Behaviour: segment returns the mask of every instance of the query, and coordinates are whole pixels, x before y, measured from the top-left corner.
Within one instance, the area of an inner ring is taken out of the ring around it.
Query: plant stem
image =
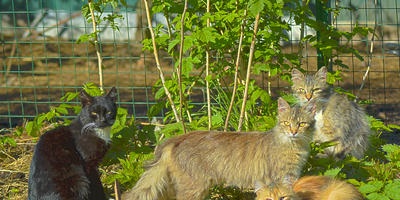
[[[168,35],[171,40],[172,37],[172,31],[170,19],[169,17],[166,17],[166,23],[167,27]],[[164,15],[167,16],[169,16],[169,13],[165,11],[164,10]],[[165,2],[164,0],[160,1],[164,4]]]
[[[88,0],[88,4],[90,11],[92,22],[94,37],[94,44],[98,61],[98,65],[99,81],[99,86],[101,91],[103,92],[103,79],[102,60],[102,56],[100,50],[98,38],[97,33],[97,27],[96,20],[93,8],[93,2],[92,0]]]
[[[239,68],[242,46],[243,39],[244,35],[244,27],[246,26],[246,22],[247,10],[248,9],[244,10],[244,16],[243,21],[241,25],[240,36],[239,40],[237,56],[235,64],[235,65],[234,84],[231,99],[230,104],[227,112],[227,116],[225,120],[224,131],[227,131],[229,123],[230,116],[232,111],[237,89],[238,79]]]
[[[178,77],[179,92],[180,106],[180,117],[182,121],[183,131],[185,134],[186,132],[185,124],[183,119],[184,101],[183,91],[182,82],[182,68],[183,58],[184,38],[184,29],[185,17],[187,9],[187,0],[184,1],[184,6],[181,19],[180,41],[179,56],[179,61],[177,73]]]
[[[171,95],[168,89],[165,84],[165,80],[163,72],[161,68],[156,43],[155,36],[154,32],[152,28],[152,22],[149,9],[148,0],[143,0],[143,1],[145,5],[147,21],[149,28],[151,36],[153,48],[153,53],[155,58],[157,70],[159,71],[159,75],[164,89],[167,96],[168,101],[170,102],[172,111],[173,111],[175,118],[177,122],[180,122],[180,119],[174,103],[172,99]]]
[[[374,27],[372,36],[371,41],[370,50],[369,48],[368,55],[367,68],[365,74],[363,75],[362,82],[359,89],[358,93],[359,93],[356,97],[355,101],[358,101],[359,96],[364,87],[365,83],[371,67],[373,53],[375,37],[375,34],[377,30],[378,26],[377,19],[378,19],[377,12],[375,12]],[[378,4],[377,0],[374,1],[375,8],[379,7],[378,6]],[[380,8],[381,10],[381,7]]]
[[[210,73],[209,72],[210,62],[209,57],[210,57],[209,53],[209,49],[207,47],[206,54],[206,85],[207,103],[208,122],[208,130],[211,130],[212,125],[212,121],[211,104],[210,85],[209,81],[209,77]],[[210,0],[207,0],[207,13],[210,13]],[[206,26],[209,27],[210,27],[210,20],[211,19],[207,18]]]
[[[238,128],[237,131],[241,131],[245,112],[246,102],[247,102],[248,90],[250,80],[251,68],[254,51],[255,47],[255,43],[256,39],[258,26],[260,17],[260,14],[258,13],[255,20],[254,29],[253,35],[250,47],[249,58],[247,68],[246,77],[244,94],[242,104],[240,116],[238,124]]]

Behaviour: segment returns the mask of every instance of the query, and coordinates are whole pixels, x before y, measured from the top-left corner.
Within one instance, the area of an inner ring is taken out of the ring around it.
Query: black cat
[[[110,136],[110,129],[115,120],[117,110],[116,101],[117,92],[114,86],[106,95],[95,97],[90,96],[83,89],[80,95],[82,109],[78,117],[67,126],[60,126],[43,134],[40,138],[35,148],[30,168],[28,195],[28,200],[64,200],[68,199],[75,200],[81,199],[90,200],[102,200],[106,198],[97,168],[99,164],[109,148]]]

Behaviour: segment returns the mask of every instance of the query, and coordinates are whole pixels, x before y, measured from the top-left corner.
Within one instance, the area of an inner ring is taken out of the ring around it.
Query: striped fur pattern
[[[371,133],[367,117],[363,109],[356,103],[349,100],[346,96],[334,92],[332,87],[326,82],[327,76],[327,70],[324,66],[314,74],[304,74],[297,69],[293,69],[292,74],[292,90],[301,105],[310,101],[316,101],[317,108],[316,121],[316,131],[314,135],[314,141],[319,142],[336,142],[337,144],[326,149],[324,154],[333,156],[338,158],[342,158],[349,154],[359,159],[363,157],[369,143],[368,139]]]
[[[209,187],[218,184],[223,184],[247,188],[252,188],[255,181],[263,181],[270,180],[284,184],[292,184],[300,175],[301,170],[307,159],[309,152],[309,144],[312,138],[314,123],[314,105],[291,107],[282,99],[278,99],[278,122],[276,127],[268,132],[229,132],[207,131],[197,131],[171,138],[156,148],[154,160],[148,165],[146,170],[134,188],[123,195],[122,199],[148,200],[163,199],[191,200],[202,199],[208,194]]]

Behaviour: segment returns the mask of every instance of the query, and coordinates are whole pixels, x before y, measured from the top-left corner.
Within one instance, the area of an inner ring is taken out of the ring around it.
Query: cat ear
[[[324,66],[320,68],[315,75],[316,79],[326,82],[327,72],[327,68]]]
[[[93,103],[94,99],[95,98],[91,96],[83,89],[80,93],[80,99],[83,106],[89,105]]]
[[[256,192],[256,193],[261,189],[263,189],[261,188],[268,186],[266,184],[258,180],[255,182],[254,192]]]
[[[114,101],[116,101],[117,95],[117,91],[115,87],[112,87],[109,92],[108,92],[106,96],[110,98]]]
[[[286,111],[291,108],[290,107],[290,106],[283,98],[279,97],[278,102],[278,113],[281,113]]]
[[[292,71],[292,82],[294,83],[300,81],[304,79],[304,74],[300,71],[299,70],[294,68]]]

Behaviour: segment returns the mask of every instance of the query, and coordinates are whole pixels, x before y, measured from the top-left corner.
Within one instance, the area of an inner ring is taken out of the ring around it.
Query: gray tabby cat
[[[316,132],[314,135],[314,141],[319,142],[325,142],[330,141],[337,142],[337,144],[326,149],[325,150],[325,154],[334,156],[338,158],[342,158],[348,154],[350,154],[357,158],[362,158],[368,146],[368,138],[371,133],[367,117],[362,108],[359,107],[356,103],[351,101],[344,95],[337,94],[333,91],[333,87],[326,82],[327,70],[324,66],[319,71],[314,74],[304,74],[297,69],[293,69],[292,74],[292,90],[301,105],[312,100],[316,100],[317,112],[315,117],[316,121]]]
[[[135,187],[123,195],[121,199],[144,200],[169,199],[186,200],[201,200],[206,196],[210,187],[217,184],[224,184],[246,188],[251,188],[256,181],[272,181],[286,185],[290,185],[299,178],[303,166],[307,160],[314,127],[314,119],[315,107],[311,104],[302,107],[298,106],[292,107],[284,100],[280,98],[278,102],[278,123],[273,130],[266,132],[229,132],[207,131],[196,131],[168,139],[156,148],[154,160],[148,164],[147,169],[137,183]]]

